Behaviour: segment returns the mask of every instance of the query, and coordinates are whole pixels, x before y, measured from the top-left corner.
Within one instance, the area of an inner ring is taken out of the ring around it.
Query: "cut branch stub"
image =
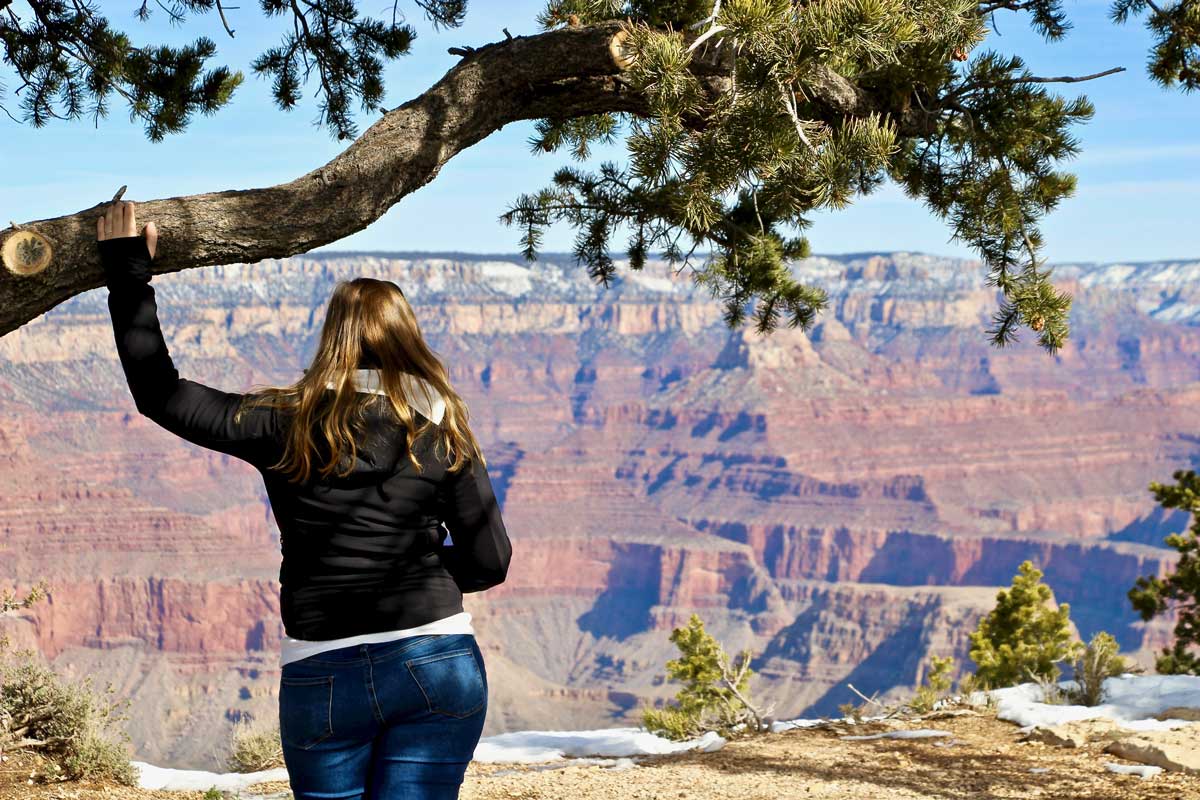
[[[41,272],[51,263],[53,256],[53,248],[48,239],[36,231],[20,229],[11,229],[5,234],[0,250],[0,258],[9,272],[19,276],[27,276]]]
[[[635,55],[632,49],[628,46],[627,41],[629,35],[628,30],[622,28],[613,35],[609,43],[609,49],[616,67],[621,70],[628,70],[635,62]]]

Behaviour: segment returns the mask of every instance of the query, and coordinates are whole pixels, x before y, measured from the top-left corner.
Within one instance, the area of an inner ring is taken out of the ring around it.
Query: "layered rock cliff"
[[[1200,460],[1200,264],[1061,265],[1057,279],[1076,296],[1070,344],[1054,357],[1025,342],[998,351],[984,335],[996,302],[976,264],[911,254],[809,259],[795,270],[828,290],[831,304],[811,334],[785,328],[767,335],[724,327],[721,304],[664,265],[627,271],[606,291],[563,258],[535,263],[467,256],[328,254],[156,276],[164,329],[180,374],[233,392],[294,381],[312,355],[327,299],[336,281],[366,274],[399,282],[470,409],[473,428],[483,441],[515,549],[508,582],[468,600],[493,681],[487,733],[523,728],[635,724],[639,707],[674,695],[662,678],[671,629],[696,611],[728,648],[755,650],[753,689],[790,716],[831,711],[851,697],[847,682],[866,692],[900,691],[920,679],[929,654],[966,656],[967,634],[1025,558],[1040,566],[1083,635],[1110,629],[1127,650],[1144,652],[1166,642],[1167,627],[1142,625],[1124,595],[1136,576],[1161,572],[1171,563],[1161,538],[1184,522],[1157,510],[1145,486]],[[256,471],[240,461],[187,444],[136,414],[115,356],[103,289],[75,298],[0,341],[0,589],[49,579],[51,596],[29,613],[0,622],[15,643],[36,646],[66,674],[110,680],[137,708],[129,727],[141,758],[184,766],[214,766],[234,721],[273,715],[278,668],[278,536]]]

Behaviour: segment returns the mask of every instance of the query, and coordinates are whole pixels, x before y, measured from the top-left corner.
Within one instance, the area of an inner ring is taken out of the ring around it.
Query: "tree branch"
[[[750,660],[748,652],[746,652],[735,675],[730,674],[731,665],[723,658],[719,660],[722,679],[726,686],[741,703],[752,716],[755,732],[761,731],[763,727],[761,716],[757,708],[739,691],[738,686],[748,668]]]
[[[647,103],[625,79],[610,47],[622,24],[616,21],[583,27],[569,27],[486,45],[470,52],[426,92],[384,115],[335,159],[286,184],[247,190],[231,190],[138,202],[140,219],[156,221],[160,236],[153,272],[160,274],[201,267],[292,256],[341,239],[367,227],[401,199],[433,180],[447,160],[513,121],[541,118],[570,118],[608,112],[647,114]],[[22,275],[0,268],[0,337],[77,294],[104,285],[94,242],[95,219],[108,199],[73,214],[25,223],[17,227],[43,236],[50,244],[54,255],[43,271]],[[873,98],[826,66],[816,66],[805,88],[824,116],[840,119],[880,110]],[[728,86],[732,55],[709,48],[693,57],[692,69],[714,96]],[[0,250],[16,229],[0,230]],[[900,130],[918,128],[919,122],[899,120]]]
[[[976,83],[964,83],[946,97],[956,97],[971,91],[984,88],[990,88],[1021,83],[1071,83],[1088,81],[1125,71],[1125,67],[1115,67],[1104,71],[1084,76],[1037,77],[1039,76],[1016,77],[1009,79]]]
[[[1018,0],[995,0],[992,2],[985,2],[980,4],[978,11],[979,15],[989,14],[997,10],[1010,10],[1015,11],[1024,10],[1035,6],[1036,2],[1032,0],[1025,2]]]
[[[225,29],[230,37],[234,38],[235,31],[230,27],[225,14],[225,10],[222,4],[221,0],[216,0],[216,5],[220,19]]]

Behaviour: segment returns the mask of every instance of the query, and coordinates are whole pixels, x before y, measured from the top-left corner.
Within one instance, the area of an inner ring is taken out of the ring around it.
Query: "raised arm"
[[[511,546],[489,476],[484,465],[474,459],[455,473],[448,473],[439,488],[438,495],[441,517],[454,542],[451,546],[442,545],[439,553],[444,564],[463,593],[482,591],[502,583],[506,578],[511,555]]]
[[[146,238],[138,236],[133,202],[114,202],[97,221],[97,244],[109,291],[108,304],[112,320],[117,351],[138,411],[164,428],[193,443],[238,457],[260,467],[278,460],[274,435],[278,421],[274,409],[250,408],[237,423],[233,418],[243,396],[180,378],[169,354],[159,322],[150,268],[158,234],[152,222],[146,226]]]

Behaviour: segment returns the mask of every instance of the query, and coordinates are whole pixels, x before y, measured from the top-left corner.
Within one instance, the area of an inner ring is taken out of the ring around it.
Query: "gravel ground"
[[[932,727],[953,733],[953,738],[845,740],[841,736],[888,731],[880,724],[789,731],[730,742],[719,752],[635,757],[636,766],[626,770],[594,765],[580,766],[472,764],[460,795],[461,800],[667,800],[701,799],[774,800],[801,798],[817,800],[959,800],[963,798],[1050,798],[1057,800],[1200,800],[1200,775],[1165,773],[1147,780],[1106,771],[1104,762],[1127,763],[1101,753],[1099,744],[1072,750],[1021,740],[1017,727],[986,714],[903,724],[908,728]],[[122,800],[202,800],[199,792],[154,792],[88,783],[27,784],[33,761],[14,757],[0,767],[0,800],[70,800],[92,798]],[[258,796],[289,798],[287,783],[262,784],[240,795],[245,800]]]

